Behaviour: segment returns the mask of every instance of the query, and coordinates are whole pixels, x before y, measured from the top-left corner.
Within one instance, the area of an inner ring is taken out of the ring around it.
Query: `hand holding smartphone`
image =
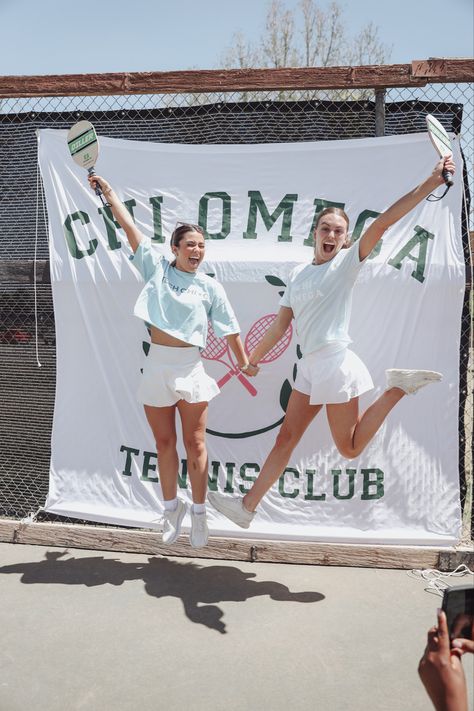
[[[470,640],[474,640],[474,586],[460,586],[448,588],[444,591],[442,609],[446,614],[450,640],[458,638],[462,638]]]

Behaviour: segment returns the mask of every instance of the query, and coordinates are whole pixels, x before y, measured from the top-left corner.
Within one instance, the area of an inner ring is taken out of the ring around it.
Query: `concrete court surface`
[[[83,711],[172,711],[184,709],[195,711],[429,711],[433,708],[417,676],[417,664],[424,648],[427,630],[434,622],[440,598],[426,592],[424,581],[410,577],[407,571],[272,564],[176,558],[0,543],[0,711]],[[472,706],[472,657],[463,657]],[[467,584],[474,579],[470,576],[456,579],[455,584]]]

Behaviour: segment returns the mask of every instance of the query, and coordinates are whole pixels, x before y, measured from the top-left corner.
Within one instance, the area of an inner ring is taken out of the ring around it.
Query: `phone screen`
[[[474,587],[459,587],[445,590],[444,595],[442,608],[446,613],[450,639],[461,638],[470,639],[474,639]]]

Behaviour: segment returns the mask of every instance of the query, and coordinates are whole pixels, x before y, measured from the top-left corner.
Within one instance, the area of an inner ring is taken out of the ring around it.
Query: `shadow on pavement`
[[[274,601],[309,603],[322,601],[325,596],[317,592],[290,592],[287,586],[273,581],[255,581],[256,573],[245,572],[236,567],[219,565],[201,566],[193,562],[181,562],[166,558],[151,557],[146,564],[121,561],[100,556],[64,558],[69,552],[48,551],[41,562],[21,563],[0,567],[0,574],[20,574],[22,584],[50,584],[81,585],[92,587],[107,584],[119,586],[126,581],[143,580],[146,592],[150,595],[159,598],[169,596],[181,599],[187,618],[193,622],[225,634],[226,626],[222,619],[224,612],[215,603],[230,601],[240,602],[258,596],[267,595]]]

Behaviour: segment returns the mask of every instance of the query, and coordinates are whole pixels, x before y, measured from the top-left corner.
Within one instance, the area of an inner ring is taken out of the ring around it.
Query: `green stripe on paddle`
[[[442,132],[441,132],[439,128],[430,122],[429,123],[430,131],[434,134],[437,139],[451,152],[451,145],[449,141],[449,138]]]
[[[69,149],[72,156],[76,154],[86,148],[97,142],[96,134],[94,130],[90,130],[80,135],[68,142]]]

